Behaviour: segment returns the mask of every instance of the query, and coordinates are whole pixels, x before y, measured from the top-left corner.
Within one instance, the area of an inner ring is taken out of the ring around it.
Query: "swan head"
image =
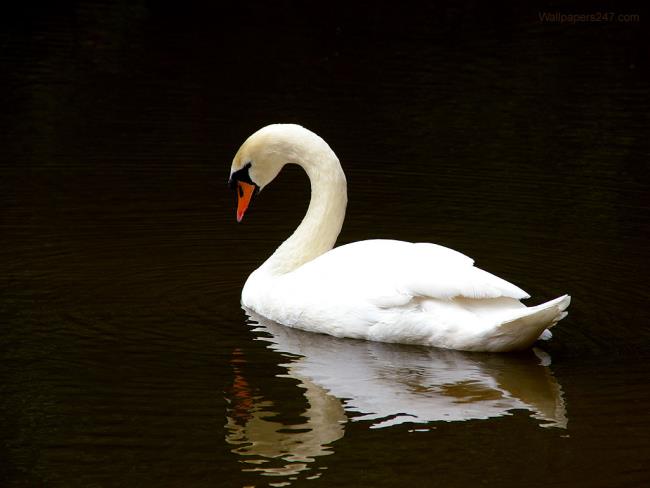
[[[292,124],[273,124],[259,130],[246,139],[235,155],[231,167],[229,182],[230,187],[236,190],[238,199],[237,212],[237,219],[240,223],[253,197],[274,179],[285,165],[291,163],[302,164],[305,156],[305,150],[314,144],[313,138],[321,139],[310,131],[298,125]]]

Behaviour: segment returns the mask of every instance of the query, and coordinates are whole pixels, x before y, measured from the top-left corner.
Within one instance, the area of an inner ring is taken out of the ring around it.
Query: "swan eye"
[[[252,163],[248,162],[247,164],[238,170],[233,173],[232,174],[228,182],[231,189],[235,189],[238,182],[245,182],[250,184],[254,184],[250,177],[249,172],[250,167],[251,169]]]

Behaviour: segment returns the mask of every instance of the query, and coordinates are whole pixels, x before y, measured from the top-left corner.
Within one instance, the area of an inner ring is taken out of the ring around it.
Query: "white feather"
[[[272,320],[292,327],[339,336],[388,342],[421,344],[463,350],[504,351],[526,348],[565,315],[570,299],[567,295],[535,307],[527,308],[518,300],[530,297],[522,289],[473,265],[472,259],[456,251],[434,244],[384,240],[361,241],[331,249],[341,228],[347,203],[346,180],[338,160],[325,141],[302,127],[291,125],[275,125],[266,127],[249,138],[236,155],[232,172],[251,162],[262,187],[280,172],[277,166],[289,163],[300,164],[309,175],[312,187],[312,198],[307,214],[294,234],[257,270],[249,277],[242,293],[243,305]],[[265,149],[270,143],[274,149],[270,156]]]

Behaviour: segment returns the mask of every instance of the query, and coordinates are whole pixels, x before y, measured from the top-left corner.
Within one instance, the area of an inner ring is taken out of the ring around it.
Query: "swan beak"
[[[244,214],[248,207],[255,190],[255,185],[240,181],[237,181],[237,193],[238,197],[237,214],[237,222],[241,222],[243,218]]]

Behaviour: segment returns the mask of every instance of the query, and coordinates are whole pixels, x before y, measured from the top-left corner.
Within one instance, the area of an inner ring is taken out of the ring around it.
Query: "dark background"
[[[291,232],[304,213],[309,195],[308,181],[297,168],[289,168],[255,203],[242,225],[235,222],[234,197],[225,185],[232,157],[243,140],[260,126],[276,122],[297,122],[324,136],[338,155],[348,176],[350,205],[339,243],[378,237],[437,242],[474,257],[478,265],[530,291],[535,304],[567,292],[574,296],[569,315],[544,349],[553,357],[553,372],[565,392],[569,430],[541,429],[524,412],[500,419],[436,425],[436,433],[414,436],[404,428],[373,430],[354,422],[324,461],[330,469],[318,480],[290,480],[320,486],[393,485],[398,475],[407,484],[440,484],[639,486],[648,480],[650,390],[647,386],[650,337],[647,318],[650,124],[650,18],[645,2],[541,2],[524,6],[517,2],[308,3],[285,1],[213,4],[194,2],[27,2],[4,6],[0,22],[0,144],[0,294],[0,404],[3,408],[0,475],[9,486],[233,486],[270,482],[245,471],[224,440],[225,412],[233,381],[233,358],[246,357],[242,371],[259,394],[273,398],[288,424],[301,413],[305,401],[295,383],[281,376],[285,359],[256,342],[239,307],[239,293],[247,275]],[[563,24],[540,21],[540,12],[638,14],[640,20]]]

